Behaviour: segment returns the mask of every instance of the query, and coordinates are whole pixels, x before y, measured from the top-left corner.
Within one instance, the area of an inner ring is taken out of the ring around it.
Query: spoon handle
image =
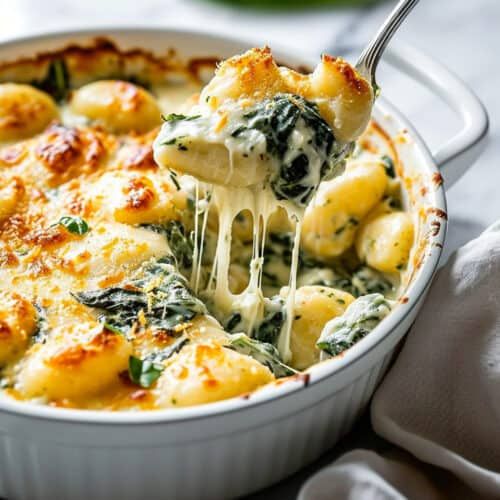
[[[377,89],[375,74],[378,63],[388,43],[394,34],[405,19],[418,2],[420,0],[400,0],[389,16],[365,49],[360,56],[355,67],[359,73],[370,81],[373,87]]]

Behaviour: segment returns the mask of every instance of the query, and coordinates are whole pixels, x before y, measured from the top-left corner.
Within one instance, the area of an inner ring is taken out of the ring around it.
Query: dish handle
[[[483,104],[470,88],[458,77],[438,62],[417,50],[405,45],[400,45],[387,51],[384,58],[388,63],[417,81],[439,96],[453,110],[458,114],[462,122],[461,130],[436,151],[432,152],[436,164],[442,172],[446,188],[452,186],[478,158],[486,147],[489,124],[488,114]]]

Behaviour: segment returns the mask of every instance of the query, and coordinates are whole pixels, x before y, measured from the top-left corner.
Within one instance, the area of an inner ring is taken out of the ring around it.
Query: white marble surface
[[[298,50],[316,53],[326,50],[335,53],[335,48],[354,40],[361,44],[370,37],[377,24],[394,2],[390,1],[370,9],[326,9],[298,12],[271,12],[243,11],[226,5],[194,0],[89,0],[84,2],[72,0],[0,0],[0,40],[20,35],[74,27],[107,26],[114,24],[189,27],[243,36],[259,43],[277,44]],[[426,51],[445,63],[473,87],[486,105],[491,117],[490,144],[484,155],[453,188],[448,195],[450,221],[447,253],[475,236],[500,216],[500,122],[500,62],[498,56],[500,45],[500,0],[422,0],[394,41],[405,40]],[[431,146],[435,148],[460,127],[456,117],[432,96],[410,86],[405,80],[385,72],[380,80],[385,95],[395,102],[413,121]],[[275,487],[251,497],[257,499],[294,497],[302,481],[316,469],[316,465]],[[371,435],[366,422],[353,432],[344,448],[356,443],[365,446],[385,446]],[[320,463],[328,463],[339,451],[327,455]]]

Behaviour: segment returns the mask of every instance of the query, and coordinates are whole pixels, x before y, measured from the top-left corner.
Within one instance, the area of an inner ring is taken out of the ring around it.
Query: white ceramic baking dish
[[[274,483],[314,460],[346,433],[366,406],[374,390],[387,368],[396,347],[410,327],[424,299],[439,260],[446,233],[446,205],[444,188],[450,186],[479,155],[484,145],[488,122],[484,108],[468,88],[442,66],[412,49],[398,47],[386,54],[390,63],[427,86],[457,112],[463,123],[463,129],[437,152],[431,153],[409,121],[383,98],[377,101],[374,114],[376,120],[395,141],[405,172],[410,201],[423,215],[412,280],[397,309],[369,335],[340,357],[313,367],[309,372],[287,382],[264,389],[246,398],[238,398],[198,407],[150,412],[118,413],[61,409],[0,400],[0,496],[10,499],[163,499],[224,499],[246,494]],[[195,32],[151,29],[101,29],[17,39],[0,45],[0,62],[64,47],[70,43],[86,44],[97,35],[110,37],[121,48],[141,48],[160,53],[173,46],[182,57],[218,56],[226,57],[248,48],[252,43]],[[316,63],[281,50],[274,50],[277,60],[293,65]]]

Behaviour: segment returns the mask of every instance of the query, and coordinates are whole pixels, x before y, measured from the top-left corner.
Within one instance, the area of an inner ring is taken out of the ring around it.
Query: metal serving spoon
[[[238,149],[235,154],[227,149],[225,136],[221,136],[220,141],[207,141],[201,130],[211,130],[215,127],[209,118],[198,116],[177,118],[176,114],[174,119],[166,120],[155,142],[154,149],[157,163],[197,178],[207,183],[237,187],[247,187],[264,182],[271,178],[271,186],[278,198],[290,200],[300,206],[305,206],[318,188],[317,176],[309,175],[309,165],[321,166],[321,171],[317,173],[321,180],[328,176],[341,172],[344,160],[351,152],[356,138],[352,137],[338,143],[336,152],[330,156],[328,164],[330,170],[323,174],[325,139],[319,142],[311,140],[307,155],[303,149],[296,149],[300,154],[293,156],[284,163],[284,154],[280,157],[260,154],[250,154],[245,150]],[[375,78],[377,65],[388,42],[411,10],[419,0],[401,0],[361,55],[355,69],[373,87],[376,96],[378,89]],[[275,130],[268,131],[268,136],[279,137],[288,152],[288,139],[291,133],[289,128],[280,125],[282,129],[279,133]],[[316,128],[320,127],[320,119],[314,121],[314,125],[307,121],[308,133],[316,138]],[[277,125],[278,117],[260,116],[261,122]],[[303,108],[289,101],[284,107],[277,108],[279,113],[293,105],[300,113],[304,112]],[[239,128],[245,130],[252,129],[248,122],[242,122]],[[270,114],[269,107],[264,107],[260,115]],[[285,114],[283,120],[285,124],[290,121]],[[255,148],[253,144],[249,149],[252,152]],[[262,130],[254,127],[253,132],[258,129],[262,135]],[[234,129],[231,137],[236,137]],[[218,117],[215,123],[221,123]]]
[[[370,82],[375,91],[379,88],[376,82],[376,70],[379,62],[387,45],[397,30],[408,15],[420,0],[400,0],[368,45],[361,54],[355,66],[356,70],[366,79]]]

